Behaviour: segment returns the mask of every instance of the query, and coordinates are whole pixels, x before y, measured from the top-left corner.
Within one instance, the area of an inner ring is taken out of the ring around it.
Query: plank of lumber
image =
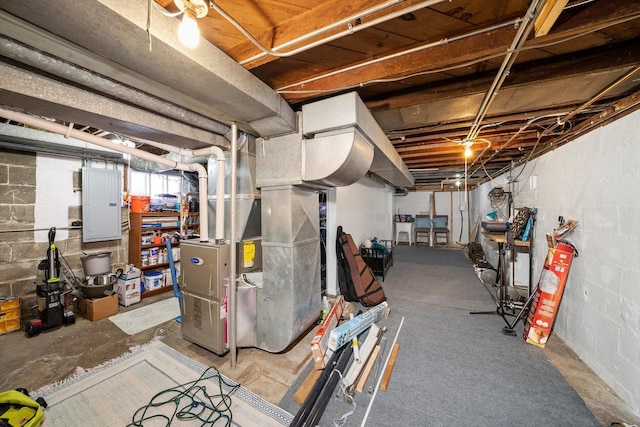
[[[381,349],[380,345],[376,345],[365,366],[360,375],[359,379],[357,383],[356,390],[358,392],[363,392],[364,388],[373,368],[376,361],[379,356],[380,350]]]
[[[301,362],[292,370],[292,374],[296,374],[303,368],[307,361],[312,355],[310,351]]]
[[[393,348],[387,367],[385,370],[382,382],[381,383],[380,388],[382,391],[386,391],[394,366],[397,356],[399,349],[399,343],[396,343]]]
[[[293,399],[298,405],[302,405],[306,399],[310,392],[313,387],[322,374],[323,370],[312,369],[305,379],[294,394]]]

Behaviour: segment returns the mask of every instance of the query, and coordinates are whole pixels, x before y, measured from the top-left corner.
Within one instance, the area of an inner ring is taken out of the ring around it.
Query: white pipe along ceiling
[[[117,151],[135,156],[151,161],[166,165],[174,169],[197,172],[199,180],[199,195],[201,206],[206,206],[207,200],[207,170],[203,165],[196,163],[186,164],[170,160],[160,156],[138,149],[119,144],[111,140],[74,129],[70,126],[66,126],[36,117],[4,109],[0,109],[0,117],[55,133],[87,142]],[[204,242],[208,241],[208,220],[207,215],[200,215],[201,230],[200,237],[200,241]],[[224,181],[224,169],[222,169],[222,181]],[[216,224],[216,234],[218,234],[218,224]],[[223,236],[223,226],[220,232]],[[225,211],[221,207],[220,211]]]
[[[204,155],[215,155],[218,166],[218,171],[216,181],[217,194],[224,194],[224,174],[225,154],[221,148],[214,146],[201,149],[196,151],[177,147],[166,144],[145,140],[145,143],[158,148],[175,153],[188,158],[195,158]],[[216,200],[216,212],[215,235],[216,243],[224,243],[224,198],[218,197]],[[204,192],[204,199],[202,196],[202,191],[199,192],[199,200],[200,206],[207,206],[207,191]],[[202,214],[199,216],[207,216]]]

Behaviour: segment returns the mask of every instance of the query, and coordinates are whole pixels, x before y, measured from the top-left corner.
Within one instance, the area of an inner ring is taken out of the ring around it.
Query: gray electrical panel
[[[122,182],[121,171],[114,169],[105,169],[82,167],[82,209],[83,231],[83,242],[91,242],[121,239],[121,200]]]

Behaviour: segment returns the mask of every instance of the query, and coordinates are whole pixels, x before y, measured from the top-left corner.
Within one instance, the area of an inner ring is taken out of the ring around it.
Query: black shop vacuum
[[[27,336],[31,337],[45,330],[58,327],[62,325],[74,324],[76,319],[73,311],[65,311],[63,299],[63,283],[60,279],[60,267],[59,254],[54,242],[55,238],[56,228],[52,227],[49,231],[48,236],[48,240],[49,246],[47,250],[46,259],[40,262],[38,269],[44,270],[44,278],[43,282],[36,285],[39,319],[33,320],[26,324],[26,332]]]

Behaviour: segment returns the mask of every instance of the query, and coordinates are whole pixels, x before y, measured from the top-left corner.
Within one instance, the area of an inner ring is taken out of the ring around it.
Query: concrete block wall
[[[421,191],[417,192],[410,192],[405,196],[394,196],[395,206],[394,214],[409,214],[414,216],[420,214],[423,212],[431,212],[431,198],[433,193],[429,191]]]
[[[41,260],[45,259],[48,246],[46,236],[50,227],[57,227],[55,243],[76,276],[82,279],[83,273],[80,259],[83,253],[111,251],[111,261],[114,270],[125,265],[127,261],[128,233],[124,232],[121,240],[86,244],[82,242],[82,229],[68,229],[73,221],[82,219],[82,214],[80,193],[82,160],[38,155],[31,153],[0,150],[0,296],[23,296],[35,291],[36,283],[43,279],[43,273],[36,268]],[[46,207],[37,219],[36,210],[42,210],[43,200]],[[45,172],[37,169],[46,168]]]
[[[640,415],[640,223],[640,199],[636,194],[640,179],[640,110],[608,125],[593,131],[529,164],[514,185],[515,207],[538,207],[535,247],[534,280],[538,281],[547,251],[545,235],[558,226],[558,216],[578,220],[580,224],[570,239],[579,251],[579,257],[574,260],[553,330],[625,401],[636,415]],[[473,193],[477,214],[485,214],[491,211],[486,195],[495,184],[487,183]],[[507,176],[498,178],[498,183],[506,183]],[[490,252],[490,247],[485,243],[485,252]]]

